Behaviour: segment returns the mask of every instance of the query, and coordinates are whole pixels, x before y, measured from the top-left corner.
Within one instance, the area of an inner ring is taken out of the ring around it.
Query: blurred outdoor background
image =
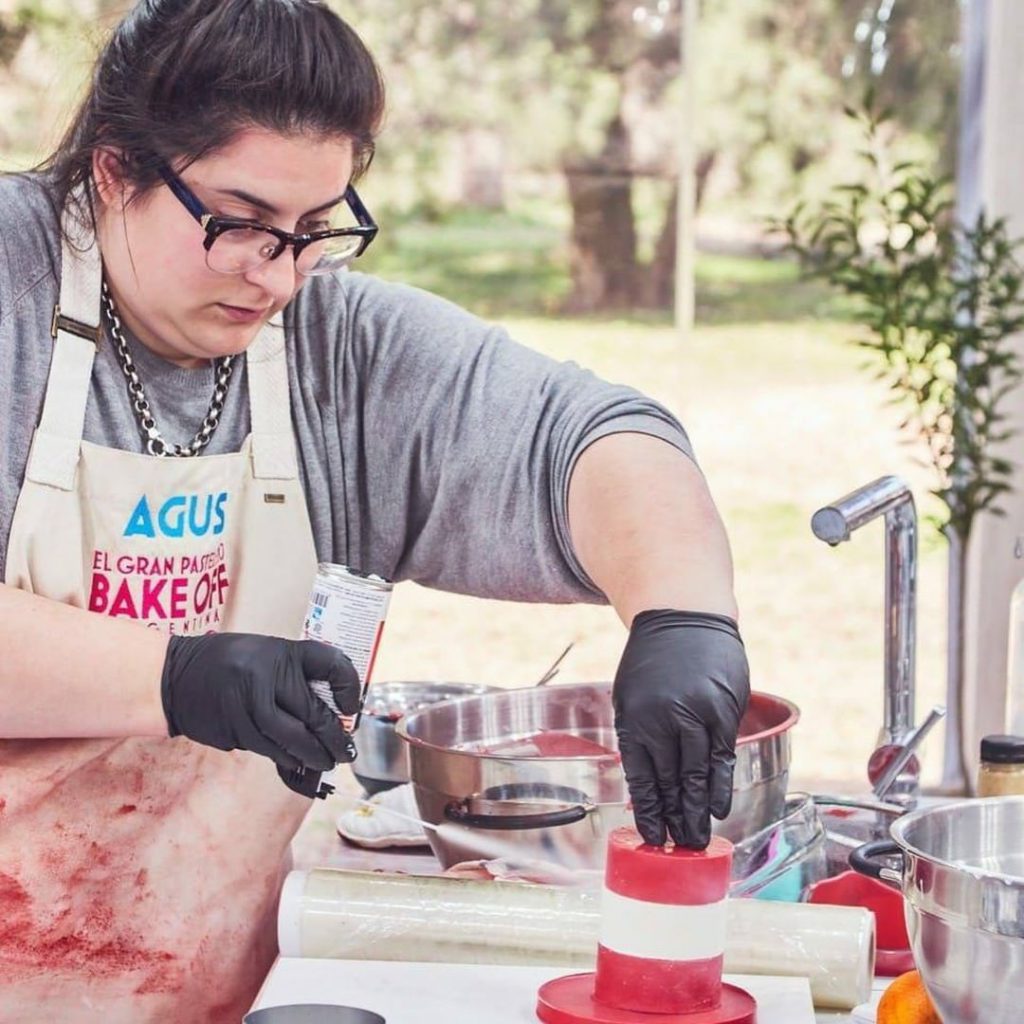
[[[389,87],[389,112],[374,164],[359,189],[382,231],[360,269],[427,288],[507,326],[514,337],[560,359],[573,359],[611,380],[632,384],[666,403],[686,425],[729,529],[754,686],[795,700],[804,716],[794,735],[795,776],[865,790],[864,768],[881,723],[883,554],[880,522],[834,551],[814,539],[808,523],[815,508],[886,472],[904,474],[913,483],[923,516],[936,513],[930,473],[857,347],[853,311],[822,283],[804,280],[765,225],[801,199],[819,198],[853,172],[860,138],[841,108],[859,103],[869,84],[892,109],[894,149],[952,172],[956,148],[960,3],[949,0],[703,0],[693,57],[692,117],[683,104],[681,0],[338,0],[334,4],[377,53]],[[475,680],[509,686],[531,684],[573,639],[577,641],[557,681],[611,679],[626,632],[608,608],[518,606],[434,593],[404,584],[396,592],[375,678]],[[29,167],[52,147],[84,83],[104,29],[130,5],[121,0],[0,0],[0,168]],[[946,543],[928,521],[922,523],[918,624],[918,716],[945,697]],[[696,324],[677,332],[673,316],[680,140],[688,132],[696,170]],[[926,745],[926,782],[938,776],[939,731]]]

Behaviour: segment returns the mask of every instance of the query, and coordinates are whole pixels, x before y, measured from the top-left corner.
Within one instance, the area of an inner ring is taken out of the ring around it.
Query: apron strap
[[[52,318],[53,353],[41,418],[34,437],[26,474],[33,482],[69,491],[73,489],[80,451],[94,358],[101,336],[99,298],[102,280],[102,263],[93,234],[68,206],[62,217],[62,255],[60,297]]]
[[[26,474],[32,482],[72,491],[80,454],[95,351],[102,337],[101,316],[102,262],[94,234],[72,211],[77,204],[68,204],[62,217],[62,256],[60,298],[52,319],[53,353],[42,413],[33,441]],[[284,326],[268,323],[262,328],[246,355],[252,435],[253,471],[257,478],[279,480],[296,479],[298,470],[291,416]]]
[[[272,480],[296,479],[298,475],[298,469],[291,416],[285,334],[282,325],[268,322],[261,330],[246,354],[252,436],[253,472],[256,478]]]

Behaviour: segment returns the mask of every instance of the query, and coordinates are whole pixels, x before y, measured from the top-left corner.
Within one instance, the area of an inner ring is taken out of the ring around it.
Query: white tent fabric
[[[990,216],[1004,216],[1012,237],[1024,237],[1024,189],[1021,176],[1024,163],[1024,71],[1024,4],[1017,0],[968,0],[965,6],[964,91],[959,184],[960,215],[970,221],[982,206]],[[1005,446],[1005,454],[1017,466],[1012,483],[1015,490],[1001,501],[1006,516],[982,515],[976,523],[968,555],[964,641],[966,697],[962,739],[972,772],[977,763],[979,739],[985,734],[1004,731],[1009,603],[1011,592],[1024,573],[1024,561],[1015,557],[1016,538],[1024,533],[1024,386],[1007,399],[1008,428],[1017,436]],[[1024,334],[1013,341],[1017,353],[1024,360]]]

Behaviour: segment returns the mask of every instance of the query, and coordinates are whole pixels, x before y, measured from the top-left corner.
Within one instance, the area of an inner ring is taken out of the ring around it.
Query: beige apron
[[[0,1022],[66,1021],[123,1024],[239,1021],[275,955],[274,908],[290,840],[310,803],[286,789],[268,760],[245,752],[222,752],[179,739],[0,740]],[[239,453],[184,459],[150,457],[102,447],[81,440],[100,310],[101,260],[92,235],[65,219],[85,244],[64,247],[58,326],[45,400],[13,522],[6,562],[6,583],[104,615],[134,618],[148,627],[183,635],[228,629],[298,637],[315,567],[315,555],[291,429],[284,331],[266,325],[246,355],[252,430]]]

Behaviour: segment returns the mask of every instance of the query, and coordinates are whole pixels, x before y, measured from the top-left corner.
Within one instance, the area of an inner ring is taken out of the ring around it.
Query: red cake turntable
[[[726,935],[726,898],[730,877],[733,845],[718,836],[702,852],[673,846],[648,847],[633,828],[619,828],[609,836],[596,971],[559,978],[545,984],[538,992],[537,1015],[546,1024],[756,1024],[756,1002],[744,989],[721,982]]]

